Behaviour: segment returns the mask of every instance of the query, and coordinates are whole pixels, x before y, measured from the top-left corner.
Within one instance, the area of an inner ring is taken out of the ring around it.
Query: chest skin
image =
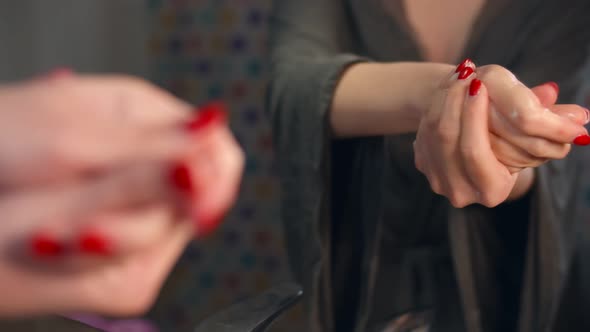
[[[480,15],[487,0],[401,0],[405,11],[404,15],[414,35],[415,41],[423,58],[430,62],[457,63],[466,46],[472,31],[472,27]]]

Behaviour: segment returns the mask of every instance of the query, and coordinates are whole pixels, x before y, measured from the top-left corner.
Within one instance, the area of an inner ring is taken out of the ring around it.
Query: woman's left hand
[[[475,70],[473,63],[467,61],[458,66],[456,74],[450,73],[437,90],[430,108],[422,116],[414,148],[416,168],[426,175],[434,192],[447,197],[455,207],[462,207],[475,203],[493,207],[509,199],[516,199],[528,191],[534,180],[532,169],[552,159],[562,159],[570,152],[570,144],[578,136],[587,137],[587,131],[583,126],[588,120],[588,110],[575,105],[553,105],[557,97],[556,89],[543,85],[532,90],[527,88],[505,69],[498,66],[486,66]]]

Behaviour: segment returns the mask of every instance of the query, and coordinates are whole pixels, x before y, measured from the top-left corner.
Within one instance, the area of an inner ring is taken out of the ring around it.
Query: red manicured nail
[[[215,124],[223,123],[227,121],[227,109],[224,103],[220,102],[214,102],[205,105],[199,108],[198,112],[195,117],[186,124],[186,129],[190,132],[196,132]]]
[[[37,79],[41,80],[45,80],[49,79],[50,80],[66,78],[71,77],[74,75],[74,71],[72,69],[65,67],[59,67],[38,76]]]
[[[550,86],[555,90],[558,95],[560,91],[559,85],[555,82],[552,81],[550,82],[545,83],[545,84]]]
[[[65,67],[61,67],[53,70],[47,74],[47,77],[53,79],[57,79],[61,78],[70,77],[74,75],[74,71],[72,69]]]
[[[474,69],[470,67],[466,67],[459,73],[458,78],[459,80],[463,80],[467,78],[473,74],[474,73]]]
[[[41,258],[53,258],[63,256],[65,253],[65,246],[58,240],[54,237],[50,235],[46,234],[36,234],[31,238],[29,243],[31,254],[36,257]]]
[[[170,169],[169,178],[170,184],[175,188],[184,194],[193,195],[195,192],[190,169],[186,164],[182,163],[178,163]]]
[[[224,219],[222,215],[221,217],[205,217],[197,218],[197,224],[196,228],[197,232],[197,238],[204,238],[209,236],[217,230]]]
[[[89,231],[79,236],[77,244],[77,249],[81,252],[85,254],[101,256],[110,256],[113,254],[113,250],[111,242],[103,235],[95,231]]]
[[[473,69],[475,69],[475,64],[471,59],[467,58],[462,63],[458,65],[455,72],[458,73],[462,71],[466,68],[469,67]]]
[[[575,139],[573,143],[580,146],[585,146],[590,145],[590,136],[586,134],[587,135],[581,135],[576,138]]]
[[[475,96],[479,93],[482,83],[479,79],[473,79],[471,82],[469,89],[469,95],[471,96]]]

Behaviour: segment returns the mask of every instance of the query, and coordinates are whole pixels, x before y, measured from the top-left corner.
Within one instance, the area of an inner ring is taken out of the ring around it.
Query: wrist
[[[366,62],[352,65],[344,73],[336,89],[331,109],[330,118],[331,124],[335,134],[342,137],[350,136],[394,135],[415,132],[418,128],[422,115],[430,106],[432,98],[441,83],[453,70],[455,66],[442,64],[401,62],[391,63],[370,63]]]
[[[433,99],[443,80],[448,79],[451,73],[455,70],[456,66],[452,65],[435,63],[425,63],[423,69],[416,72],[416,78],[412,87],[410,95],[410,107],[420,112],[420,116],[431,107]]]

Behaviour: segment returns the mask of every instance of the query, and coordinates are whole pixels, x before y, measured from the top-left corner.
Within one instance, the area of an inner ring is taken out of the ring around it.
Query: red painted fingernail
[[[475,96],[479,93],[482,83],[479,79],[473,79],[471,82],[469,89],[469,95],[471,96]]]
[[[474,73],[474,69],[470,67],[466,67],[459,73],[458,78],[459,80],[463,80],[469,77]]]
[[[46,234],[35,234],[30,240],[30,250],[32,255],[39,258],[54,258],[62,256],[65,254],[65,246],[53,236]]]
[[[470,59],[468,58],[464,60],[457,67],[455,72],[458,73],[468,67],[475,69],[475,63]]]
[[[74,75],[74,71],[72,69],[65,67],[59,67],[39,76],[38,79],[60,79],[70,77]]]
[[[203,217],[197,218],[197,238],[204,238],[209,236],[217,230],[224,219],[222,215],[221,217]]]
[[[585,146],[590,145],[590,136],[586,134],[585,135],[581,135],[575,138],[574,142],[573,143],[580,146]]]
[[[171,185],[178,190],[184,194],[193,195],[195,192],[190,169],[186,164],[182,163],[178,163],[173,166],[170,170],[169,179]]]
[[[81,234],[78,239],[77,245],[77,249],[81,252],[85,254],[101,256],[110,256],[113,254],[113,250],[111,242],[103,235],[95,231],[88,231],[88,232]]]
[[[199,108],[198,112],[195,117],[186,124],[186,129],[190,132],[196,132],[201,130],[212,125],[222,123],[227,121],[227,109],[224,103],[220,102],[214,102],[205,105]]]
[[[550,86],[555,90],[558,95],[559,95],[560,90],[559,85],[555,82],[552,81],[550,82],[545,83],[545,84]]]

